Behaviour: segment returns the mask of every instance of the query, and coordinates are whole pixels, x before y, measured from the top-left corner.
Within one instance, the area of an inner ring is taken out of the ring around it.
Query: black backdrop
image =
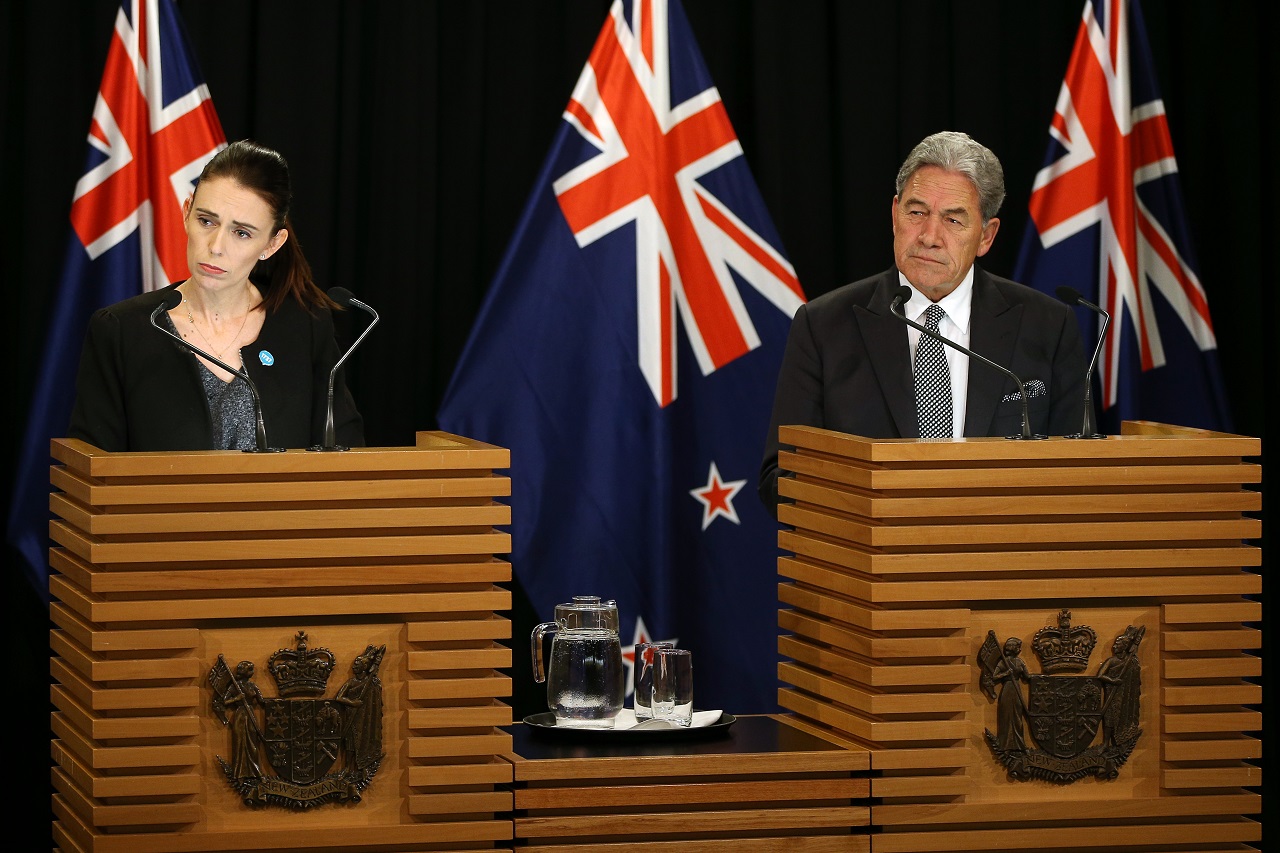
[[[435,428],[435,409],[578,74],[607,13],[608,0],[364,0],[178,0],[197,57],[228,139],[253,137],[286,153],[295,174],[295,229],[324,287],[343,285],[380,311],[384,321],[349,363],[350,380],[373,445],[410,444],[416,431]],[[1003,160],[1009,191],[1000,235],[983,266],[1009,275],[1024,228],[1030,183],[1046,149],[1047,131],[1084,0],[920,0],[874,4],[825,0],[685,0],[686,11],[787,251],[810,298],[891,264],[889,208],[895,169],[914,142],[937,129],[962,129],[992,148]],[[1274,282],[1269,210],[1277,195],[1276,169],[1262,142],[1276,139],[1274,67],[1264,59],[1260,3],[1147,2],[1144,10],[1238,432],[1263,436],[1262,366],[1262,322]],[[23,423],[65,241],[72,190],[85,161],[85,138],[118,3],[108,0],[45,0],[2,4],[0,194],[9,225],[0,230],[0,261],[7,294],[5,447],[14,448]],[[16,701],[38,758],[45,756],[46,614],[5,547],[8,662],[22,698]],[[42,764],[23,789],[39,826],[48,819]],[[8,500],[13,469],[13,451],[5,451],[1,487]]]

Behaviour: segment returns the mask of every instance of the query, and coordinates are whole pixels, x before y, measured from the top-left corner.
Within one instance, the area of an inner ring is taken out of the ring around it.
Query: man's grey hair
[[[929,136],[915,146],[901,166],[896,178],[896,192],[900,197],[908,179],[922,166],[936,166],[948,171],[958,172],[969,178],[978,192],[981,214],[984,225],[998,213],[1005,196],[1004,176],[1000,162],[993,152],[964,133],[951,131],[942,131]]]

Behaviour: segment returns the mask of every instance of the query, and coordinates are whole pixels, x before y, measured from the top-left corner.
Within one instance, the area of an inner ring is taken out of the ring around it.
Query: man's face
[[[895,196],[892,207],[895,259],[898,270],[920,291],[932,301],[939,301],[957,287],[978,257],[987,253],[998,230],[1000,220],[994,217],[984,226],[982,222],[977,190],[968,177],[933,166],[923,166],[911,175],[899,196]]]

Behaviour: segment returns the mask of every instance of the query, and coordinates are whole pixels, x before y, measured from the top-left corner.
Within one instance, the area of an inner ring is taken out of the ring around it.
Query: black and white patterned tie
[[[951,437],[953,426],[953,407],[949,372],[942,342],[922,333],[917,344],[914,368],[915,391],[921,438]],[[925,327],[934,333],[938,333],[940,320],[947,314],[939,305],[931,304],[925,314]]]

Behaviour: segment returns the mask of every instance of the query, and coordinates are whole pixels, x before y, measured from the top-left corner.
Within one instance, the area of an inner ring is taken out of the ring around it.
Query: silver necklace
[[[210,340],[195,322],[190,302],[184,294],[183,303],[187,305],[187,318],[190,325],[205,342],[208,347],[218,359],[222,359],[223,354],[239,341],[241,335],[247,323],[247,318],[251,310],[246,299],[246,311],[241,324],[234,338],[220,350],[216,349]]]

